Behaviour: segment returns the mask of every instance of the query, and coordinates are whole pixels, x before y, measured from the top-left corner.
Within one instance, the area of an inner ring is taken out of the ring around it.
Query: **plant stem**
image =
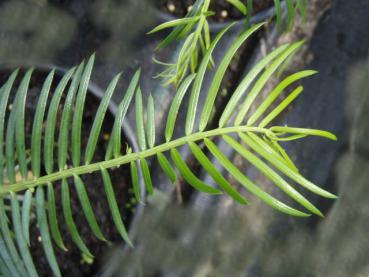
[[[182,146],[188,143],[198,141],[207,138],[231,133],[244,132],[267,133],[269,129],[257,127],[243,126],[237,126],[233,127],[219,128],[208,131],[194,133],[168,142],[140,152],[132,153],[113,159],[75,167],[63,170],[31,180],[24,181],[9,185],[0,186],[0,196],[4,196],[12,192],[18,192],[23,190],[30,189],[67,178],[71,177],[74,175],[81,175],[98,171],[102,169],[107,169],[130,163],[132,161],[143,159],[156,155],[158,153],[168,151],[168,150]]]

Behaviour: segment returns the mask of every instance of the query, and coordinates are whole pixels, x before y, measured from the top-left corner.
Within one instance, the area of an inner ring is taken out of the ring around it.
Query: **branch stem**
[[[243,126],[236,126],[232,127],[219,128],[207,131],[194,133],[162,144],[140,152],[132,153],[113,159],[94,163],[66,169],[47,175],[32,180],[22,181],[14,184],[1,186],[0,189],[0,196],[5,196],[11,192],[15,193],[21,191],[34,188],[38,186],[43,185],[71,177],[74,175],[81,175],[95,172],[101,170],[101,168],[106,169],[117,167],[121,165],[128,164],[133,161],[147,158],[155,155],[161,152],[165,152],[171,149],[179,147],[191,142],[202,140],[206,138],[232,133],[243,132],[266,133],[269,129],[257,127]]]

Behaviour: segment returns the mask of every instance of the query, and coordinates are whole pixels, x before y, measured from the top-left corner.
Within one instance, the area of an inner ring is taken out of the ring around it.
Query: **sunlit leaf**
[[[234,113],[238,104],[240,100],[245,94],[247,90],[261,71],[273,60],[283,52],[288,46],[288,43],[279,47],[267,55],[256,64],[246,75],[241,81],[232,95],[225,108],[223,112],[219,121],[219,127],[224,127],[233,113]]]
[[[147,34],[151,34],[162,30],[165,29],[183,25],[190,23],[193,23],[199,20],[200,18],[200,16],[196,16],[194,17],[182,18],[169,21],[161,24],[156,27],[152,30],[147,33]]]
[[[233,165],[231,161],[226,158],[223,153],[219,150],[215,144],[208,139],[204,139],[205,143],[210,151],[217,159],[228,172],[242,185],[249,191],[256,196],[275,209],[287,214],[295,216],[304,217],[309,216],[309,214],[304,213],[288,206],[275,198],[258,187],[235,166]]]
[[[237,51],[245,41],[249,37],[254,33],[260,29],[265,23],[260,23],[255,25],[248,29],[239,36],[231,45],[225,54],[214,76],[206,98],[200,119],[199,128],[200,131],[203,131],[207,125],[211,115],[211,112],[213,108],[216,96],[217,96],[223,77],[232,59]]]
[[[231,146],[235,149],[235,151],[252,164],[281,189],[288,195],[293,199],[299,203],[311,212],[319,216],[323,216],[321,212],[310,202],[296,190],[279,175],[264,162],[256,156],[249,151],[235,140],[229,136],[223,136],[224,140]]]
[[[211,59],[212,52],[214,51],[215,47],[222,37],[234,24],[230,24],[230,25],[221,31],[216,37],[211,44],[208,50],[203,58],[197,73],[191,93],[188,106],[186,118],[185,128],[185,132],[188,136],[193,130],[196,115],[198,100],[206,70]]]
[[[248,93],[246,98],[240,107],[239,112],[235,119],[235,125],[241,125],[246,115],[260,92],[274,72],[278,69],[289,56],[294,54],[303,44],[303,40],[298,42],[294,43],[287,47],[266,69],[256,82],[250,92]]]
[[[307,189],[321,196],[328,198],[336,198],[336,196],[320,188],[289,167],[289,166],[277,159],[272,159],[270,155],[268,155],[267,151],[261,147],[246,135],[240,133],[239,135],[244,142],[252,148],[252,149],[269,162],[284,174]]]
[[[317,73],[317,71],[309,70],[304,70],[306,71],[301,71],[293,74],[289,76],[286,78],[275,87],[268,95],[258,107],[255,112],[253,112],[247,122],[247,125],[251,125],[255,123],[259,118],[275,101],[285,88],[286,88],[291,84],[301,79],[312,75]]]
[[[321,130],[305,128],[300,128],[284,126],[274,126],[270,128],[272,130],[271,131],[287,133],[293,134],[310,135],[323,137],[336,141],[337,139],[337,137],[333,134],[330,132]]]
[[[294,101],[297,96],[303,91],[303,87],[301,86],[299,86],[285,99],[275,108],[260,122],[259,127],[263,127],[262,128],[269,124],[272,120],[276,118],[281,112],[285,110],[287,106],[289,106],[292,101]]]

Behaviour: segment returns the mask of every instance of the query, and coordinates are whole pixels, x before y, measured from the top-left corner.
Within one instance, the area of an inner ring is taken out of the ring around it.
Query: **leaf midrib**
[[[88,165],[83,165],[63,170],[46,175],[33,180],[24,181],[13,184],[0,187],[0,196],[4,196],[12,192],[18,192],[27,189],[31,189],[41,185],[57,181],[77,175],[81,175],[91,173],[98,171],[102,168],[107,169],[115,167],[135,161],[140,159],[144,159],[155,155],[158,153],[165,152],[171,149],[179,147],[189,143],[201,140],[211,137],[232,133],[244,132],[267,133],[270,129],[265,128],[246,126],[234,126],[230,127],[218,128],[212,130],[194,133],[159,145],[143,151],[127,154],[123,156],[109,160],[92,163]]]

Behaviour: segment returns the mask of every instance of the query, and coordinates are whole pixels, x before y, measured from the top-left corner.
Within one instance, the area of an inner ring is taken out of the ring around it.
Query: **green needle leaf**
[[[185,131],[186,135],[192,133],[196,115],[197,105],[201,88],[205,74],[211,59],[211,56],[217,44],[225,33],[235,24],[231,24],[223,29],[216,37],[211,44],[208,50],[204,56],[201,63],[197,73],[191,93],[188,106],[185,127]]]
[[[188,90],[188,88],[192,82],[196,75],[197,74],[191,74],[182,82],[173,99],[168,114],[165,132],[165,138],[167,142],[170,141],[173,135],[174,128],[178,113],[180,107],[185,94]]]
[[[187,24],[192,23],[194,23],[200,19],[200,16],[196,16],[192,17],[177,19],[163,23],[159,25],[152,30],[147,33],[148,34],[152,34],[156,32],[160,31],[167,28],[170,28]]]
[[[39,225],[41,235],[43,248],[47,259],[50,266],[54,275],[58,277],[61,276],[60,270],[56,259],[52,243],[50,237],[49,229],[47,219],[45,208],[45,204],[43,187],[38,187],[36,191],[36,201],[37,219],[38,227]]]
[[[53,187],[51,183],[48,183],[47,188],[48,186],[48,196],[47,194],[48,202],[48,213],[50,224],[50,228],[52,237],[59,248],[67,252],[67,248],[66,248],[62,238],[58,224],[57,216],[56,207],[55,195]]]
[[[70,195],[69,189],[69,185],[66,179],[62,179],[62,202],[63,212],[66,224],[69,231],[72,239],[80,250],[85,255],[89,258],[93,259],[93,256],[83,241],[79,233],[74,221],[72,213]]]
[[[136,128],[138,140],[138,143],[141,150],[146,150],[145,130],[144,127],[143,110],[142,95],[140,87],[138,87],[136,94],[135,104],[136,116]]]
[[[42,87],[39,98],[34,119],[32,131],[31,152],[31,160],[32,170],[33,176],[38,177],[40,176],[41,158],[41,144],[42,128],[46,107],[48,97],[55,72],[53,69],[48,75]]]
[[[248,145],[257,153],[264,158],[284,174],[302,186],[311,191],[323,197],[328,198],[337,198],[336,196],[322,189],[309,181],[302,176],[297,172],[292,169],[287,165],[278,159],[274,159],[270,156],[266,150],[261,147],[246,135],[241,133],[239,133],[240,138],[244,141],[244,143]]]
[[[272,75],[286,59],[292,55],[303,45],[304,41],[301,41],[294,43],[287,47],[288,48],[281,53],[271,64],[258,79],[253,87],[240,107],[239,112],[235,120],[235,126],[241,125],[241,124],[254,101]]]
[[[15,128],[16,147],[18,159],[20,170],[21,176],[22,174],[23,179],[27,179],[28,173],[26,158],[25,134],[25,123],[24,125],[25,117],[25,105],[27,93],[33,69],[31,67],[26,73],[20,84],[18,89],[16,93],[17,100],[17,104],[15,108],[16,115],[15,124],[16,130]]]
[[[258,62],[247,74],[242,80],[232,95],[225,108],[223,112],[219,121],[219,127],[224,127],[235,110],[240,100],[246,92],[248,88],[259,74],[267,65],[284,51],[289,45],[286,44],[279,47],[270,53]]]
[[[147,108],[147,114],[146,127],[147,141],[149,148],[153,148],[155,144],[155,125],[154,106],[154,100],[151,94],[150,94],[148,99]]]
[[[107,170],[103,168],[100,168],[103,179],[104,186],[108,201],[108,202],[113,219],[114,222],[118,231],[125,242],[132,247],[133,247],[133,245],[129,238],[128,234],[124,225],[120,214],[119,209],[113,189],[113,188],[109,174]]]
[[[291,75],[286,78],[275,87],[275,88],[259,106],[256,111],[252,114],[247,122],[247,125],[252,126],[259,118],[274,102],[284,89],[294,82],[317,73],[317,71],[311,70],[304,70],[306,71],[301,71]]]
[[[175,27],[165,39],[159,43],[159,45],[155,47],[155,50],[161,49],[165,47],[173,41],[173,40],[178,39],[178,37],[185,27],[187,25],[181,25],[176,27]]]
[[[139,204],[141,201],[140,192],[139,179],[137,166],[135,161],[132,161],[131,163],[130,161],[131,179],[133,187],[134,194],[137,201]]]
[[[145,159],[141,159],[140,162],[143,176],[145,185],[147,190],[148,194],[151,195],[155,192],[154,191],[152,183],[151,176],[150,172],[149,167]]]
[[[274,126],[269,129],[274,132],[279,132],[295,134],[307,135],[318,136],[324,137],[335,141],[337,140],[337,137],[333,134],[327,131],[319,130],[315,129],[301,128],[292,127],[282,126]]]
[[[3,259],[4,258],[0,256],[0,272],[2,276],[11,276],[11,274],[8,268],[8,267]]]
[[[282,8],[280,0],[274,0],[274,5],[276,10],[276,14],[277,24],[279,31],[282,29]]]
[[[112,132],[111,140],[113,141],[114,153],[114,157],[118,157],[121,156],[121,134],[122,130],[121,130],[124,118],[130,105],[132,99],[137,87],[140,76],[140,74],[141,70],[139,68],[134,75],[131,81],[124,97],[119,105],[117,112],[116,112],[114,124]]]
[[[288,155],[286,152],[280,145],[277,141],[269,140],[270,143],[279,154],[283,157],[286,164],[292,169],[297,172],[299,171],[292,160]]]
[[[293,135],[291,136],[286,137],[282,137],[272,138],[279,141],[290,141],[300,139],[308,136],[306,135]]]
[[[47,174],[51,174],[53,172],[54,152],[55,131],[57,115],[58,110],[60,101],[65,88],[66,88],[67,84],[72,76],[74,72],[74,68],[70,69],[63,77],[58,85],[52,98],[49,107],[46,124],[45,130],[44,147],[44,161],[45,167]]]
[[[5,119],[5,115],[7,107],[9,95],[15,79],[18,73],[18,70],[15,70],[8,79],[4,86],[1,88],[0,93],[1,91],[0,100],[0,161],[4,161],[4,141]],[[4,180],[4,175],[3,177],[4,171],[0,169],[0,185],[2,185]],[[0,200],[1,203],[3,201],[1,200]]]
[[[247,0],[247,4],[246,2],[247,7],[247,11],[246,24],[244,25],[248,26],[250,22],[252,14],[253,14],[253,0]]]
[[[93,210],[84,184],[80,177],[78,175],[74,175],[74,179],[75,189],[76,189],[79,200],[88,223],[92,231],[97,238],[103,241],[106,241],[105,237],[104,237],[98,224]]]
[[[78,93],[77,95],[75,107],[76,107],[74,114],[72,126],[72,160],[74,166],[80,166],[81,146],[81,136],[82,124],[83,112],[85,104],[85,100],[92,71],[95,58],[94,53],[89,59],[82,75]]]
[[[289,184],[279,175],[265,163],[260,159],[249,151],[235,140],[229,136],[225,135],[224,134],[223,138],[230,146],[244,158],[252,164],[281,189],[288,195],[293,199],[299,203],[311,212],[319,216],[323,217],[322,213],[310,202]]]
[[[241,184],[249,191],[256,196],[269,205],[273,208],[284,213],[294,216],[305,217],[309,216],[309,214],[304,213],[293,208],[292,208],[276,199],[275,198],[258,187],[235,166],[233,165],[231,161],[226,158],[213,142],[208,139],[204,139],[205,143],[210,151],[218,160],[227,171]]]
[[[82,72],[84,67],[84,62],[82,62],[75,72],[74,76],[68,91],[64,105],[60,126],[58,146],[58,162],[59,170],[63,170],[66,164],[68,153],[69,134],[69,130],[71,123],[71,118],[74,98],[80,81]]]
[[[23,203],[22,208],[22,225],[23,235],[28,245],[30,245],[29,232],[30,218],[32,203],[32,194],[31,190],[27,190],[24,195]]]
[[[239,10],[242,14],[246,15],[247,13],[247,9],[246,5],[239,0],[227,0],[225,1],[231,4]]]
[[[246,134],[250,137],[258,144],[267,152],[271,159],[277,159],[284,163],[294,171],[297,172],[299,171],[291,159],[281,146],[275,141],[270,140],[266,141],[260,138],[256,135],[250,132]]]
[[[16,183],[15,170],[15,151],[14,140],[16,125],[16,108],[18,100],[18,97],[15,97],[15,99],[12,105],[13,105],[12,109],[9,116],[6,132],[5,145],[6,162],[7,176],[11,184],[12,184]]]
[[[38,276],[37,272],[27,245],[27,243],[23,235],[22,228],[20,213],[20,209],[18,200],[16,196],[17,195],[12,192],[11,193],[11,208],[13,225],[15,233],[16,241],[18,245],[19,250],[26,267],[29,276]]]
[[[159,163],[159,164],[170,180],[173,184],[174,184],[177,178],[174,169],[171,165],[168,160],[165,156],[164,154],[160,153],[157,154],[157,159]]]
[[[205,47],[207,51],[209,49],[211,44],[210,29],[209,25],[207,21],[205,21],[204,24],[204,37]]]
[[[188,184],[189,184],[197,190],[201,192],[215,195],[217,194],[221,194],[223,193],[219,190],[206,184],[199,179],[192,173],[190,169],[183,160],[179,152],[174,148],[170,150],[170,151],[172,159],[175,165],[181,174]]]
[[[199,129],[202,132],[206,127],[210,118],[212,109],[214,105],[215,99],[219,90],[223,77],[232,59],[237,51],[244,42],[248,38],[254,33],[260,29],[265,23],[260,23],[255,25],[248,29],[237,38],[231,45],[224,56],[214,76],[206,98],[200,120]]]
[[[188,34],[188,33],[191,29],[187,28],[188,27],[186,26],[193,25],[193,23],[188,23],[190,24],[177,26],[173,29],[173,31],[155,48],[158,49],[162,48],[166,46],[171,42],[176,39],[179,40],[184,36]],[[203,3],[203,1],[202,0],[195,2],[195,3],[192,8],[185,17],[188,18],[201,15],[202,9],[207,9],[208,7],[207,3]],[[187,29],[187,33],[183,31],[186,27]]]
[[[307,6],[306,8],[308,2],[305,0],[296,0],[296,6],[299,12],[300,13],[303,20],[306,21],[306,10]]]
[[[295,18],[295,11],[294,4],[292,0],[286,0],[287,12],[287,29],[290,30],[292,29]]]
[[[0,222],[1,232],[4,237],[5,242],[6,246],[15,265],[18,271],[24,276],[26,276],[26,270],[22,261],[19,255],[13,240],[12,238],[13,236],[10,231],[8,223],[8,219],[6,214],[3,199],[0,199]]]
[[[14,265],[14,264],[5,247],[5,242],[0,234],[0,245],[1,243],[0,251],[1,259],[0,269],[3,276],[19,276],[20,273],[17,270]]]
[[[260,122],[259,127],[263,128],[264,127],[267,125],[274,119],[288,106],[289,106],[292,101],[295,100],[298,95],[303,91],[303,87],[301,86],[299,86],[285,99],[274,109]]]
[[[1,270],[6,267],[9,271],[10,272],[2,272],[4,276],[17,276],[20,274],[17,270],[11,257],[9,253],[8,254],[8,249],[6,248],[6,244],[5,239],[4,239],[2,234],[0,234],[0,255],[3,262],[5,264],[0,266]]]
[[[111,98],[116,87],[118,81],[121,75],[122,74],[117,74],[110,83],[102,99],[98,109],[91,129],[86,148],[85,157],[85,163],[86,165],[90,163],[94,155],[99,136],[105,115]]]
[[[219,186],[223,188],[226,193],[236,201],[243,205],[248,204],[248,203],[247,199],[243,196],[234,188],[232,186],[222,175],[215,167],[203,152],[199,146],[192,142],[190,142],[189,145],[191,150],[195,157],[213,179]]]

